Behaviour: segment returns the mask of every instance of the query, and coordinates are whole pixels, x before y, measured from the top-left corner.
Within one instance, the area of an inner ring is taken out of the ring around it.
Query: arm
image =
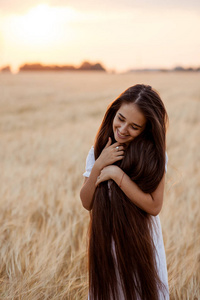
[[[137,206],[148,213],[154,216],[156,216],[160,211],[162,207],[163,201],[164,190],[165,180],[165,175],[164,175],[155,191],[153,193],[149,194],[150,193],[145,193],[139,188],[135,182],[131,180],[129,176],[122,171],[119,167],[115,166],[108,166],[102,170],[100,174],[100,178],[98,179],[97,180],[96,185],[103,181],[111,179],[115,181],[130,200]],[[123,179],[122,181],[120,180]]]
[[[87,179],[86,177],[80,192],[80,196],[82,203],[83,207],[88,210],[91,210],[93,205],[93,198],[96,188],[96,182],[101,170],[101,168],[96,161],[91,171],[91,173],[89,177]]]
[[[112,142],[110,137],[108,141],[108,142],[98,158],[95,162],[89,177],[85,179],[85,180],[80,192],[80,196],[82,203],[83,207],[88,210],[91,210],[93,205],[93,199],[96,188],[96,184],[97,178],[100,174],[101,170],[107,166],[112,164],[117,161],[122,159],[124,156],[124,149],[123,145],[122,145],[117,142],[112,145],[111,144]],[[120,147],[117,151],[116,147],[118,146]]]

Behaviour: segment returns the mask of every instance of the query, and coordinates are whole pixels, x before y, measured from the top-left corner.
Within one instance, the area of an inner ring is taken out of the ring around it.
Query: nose
[[[127,124],[123,124],[120,128],[120,132],[123,134],[126,134],[127,132]]]

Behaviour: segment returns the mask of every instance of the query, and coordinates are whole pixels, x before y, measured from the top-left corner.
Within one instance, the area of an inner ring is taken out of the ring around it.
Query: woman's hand
[[[98,164],[101,170],[102,169],[106,167],[106,166],[111,165],[115,162],[120,160],[123,159],[124,155],[124,146],[118,142],[115,143],[111,145],[112,141],[110,137],[109,137],[108,141],[105,147],[102,151],[100,155],[96,161],[96,164]]]
[[[101,170],[100,174],[97,178],[96,184],[94,185],[98,186],[101,182],[106,181],[111,179],[115,180],[113,179],[117,176],[116,175],[118,176],[118,174],[121,170],[118,166],[112,165],[108,165],[110,166],[107,166]]]

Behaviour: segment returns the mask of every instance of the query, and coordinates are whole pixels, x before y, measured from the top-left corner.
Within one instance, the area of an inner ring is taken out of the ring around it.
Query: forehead
[[[140,110],[137,105],[133,103],[127,104],[125,103],[124,105],[123,103],[117,112],[117,114],[121,114],[126,120],[127,122],[131,124],[134,123],[139,125],[142,126],[146,123],[146,119],[143,114]]]

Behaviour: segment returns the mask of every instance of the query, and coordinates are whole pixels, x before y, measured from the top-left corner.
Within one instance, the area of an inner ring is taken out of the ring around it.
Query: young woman
[[[166,130],[167,114],[163,103],[158,94],[149,86],[139,84],[125,90],[108,108],[96,137],[94,146],[90,150],[86,162],[85,181],[80,193],[80,197],[84,207],[91,212],[89,244],[89,300],[96,300],[130,300],[134,299],[147,300],[169,299],[166,261],[160,221],[158,215],[162,207],[167,160],[166,149]]]

